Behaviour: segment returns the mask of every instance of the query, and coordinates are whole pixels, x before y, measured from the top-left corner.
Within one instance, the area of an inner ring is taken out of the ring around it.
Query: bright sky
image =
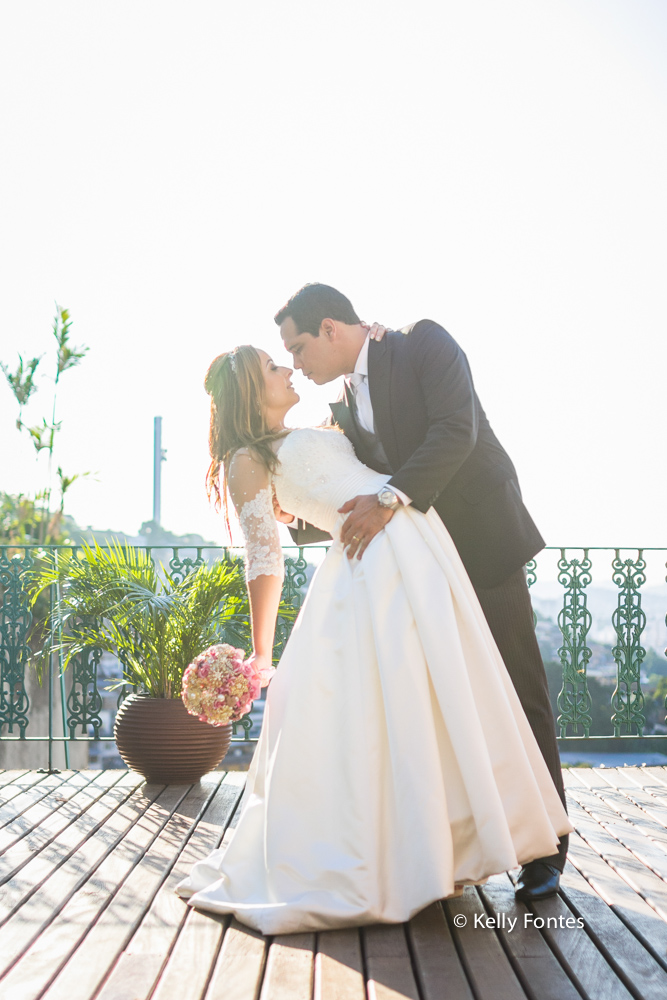
[[[72,342],[91,348],[81,368],[62,376],[60,462],[68,474],[92,469],[98,478],[72,487],[67,509],[81,524],[135,533],[152,512],[152,417],[164,419],[163,524],[224,542],[223,522],[208,509],[205,494],[208,399],[201,386],[208,363],[220,352],[249,341],[285,361],[272,314],[305,281],[324,281],[343,289],[363,317],[397,327],[427,316],[445,325],[469,356],[481,400],[497,433],[516,463],[527,503],[550,545],[667,545],[665,433],[667,222],[667,6],[660,0],[411,0],[193,2],[5,2],[0,5],[1,250],[2,304],[0,359],[9,362],[48,350],[55,300],[72,310]],[[7,386],[0,386],[1,490],[26,491],[41,486],[30,444],[13,430],[15,408]],[[293,424],[320,422],[338,388],[312,386],[294,378],[303,400],[293,412]],[[45,378],[28,417],[49,414],[50,384]]]

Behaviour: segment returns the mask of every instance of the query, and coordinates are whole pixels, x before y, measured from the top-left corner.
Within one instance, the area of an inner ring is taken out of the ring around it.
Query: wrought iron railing
[[[647,617],[642,607],[642,588],[646,581],[647,553],[660,562],[662,582],[667,549],[564,549],[546,549],[557,562],[556,576],[562,589],[562,603],[557,616],[562,642],[557,652],[562,670],[562,684],[558,698],[558,724],[560,739],[647,738],[641,671],[646,652],[642,639]],[[62,657],[51,656],[44,680],[46,691],[45,732],[30,731],[31,708],[27,682],[31,671],[31,632],[34,620],[28,593],[29,577],[44,550],[41,546],[0,546],[0,741],[48,744],[48,770],[52,769],[53,745],[63,743],[68,767],[70,744],[113,742],[113,736],[103,734],[100,666],[101,652],[93,648],[75,659],[66,672],[62,667]],[[611,699],[613,734],[591,735],[591,700],[588,671],[591,654],[589,639],[593,620],[586,596],[593,579],[593,561],[602,566],[607,563],[607,577],[616,587],[616,603],[610,619],[615,639],[612,652],[616,668],[616,683]],[[210,546],[153,546],[143,547],[157,560],[165,562],[172,577],[180,579],[200,566],[233,550]],[[304,596],[311,564],[324,556],[325,546],[310,546],[306,549],[285,546],[286,568],[283,597],[299,608]],[[235,741],[253,740],[251,720],[247,717],[235,726]],[[533,560],[527,567],[529,585],[534,586],[538,578],[538,564]],[[57,597],[54,586],[46,597],[52,611]],[[278,643],[286,641],[289,626],[283,625]],[[55,546],[50,551],[76,550],[76,546]],[[667,741],[666,733],[654,738]],[[119,701],[130,689],[123,688]]]
[[[563,588],[563,603],[558,615],[558,624],[562,637],[562,645],[558,650],[562,673],[562,685],[558,698],[558,726],[560,739],[576,739],[581,735],[589,739],[630,738],[643,737],[646,724],[641,668],[647,652],[642,642],[647,617],[642,607],[642,587],[646,584],[647,553],[655,554],[661,561],[662,574],[667,549],[657,548],[631,549],[590,547],[581,549],[547,549],[558,555],[557,568],[558,581]],[[588,638],[592,625],[592,616],[588,607],[587,590],[593,580],[593,557],[595,553],[601,570],[604,566],[603,554],[610,556],[607,570],[616,589],[616,605],[611,615],[611,623],[615,637],[612,653],[616,668],[615,687],[611,698],[613,734],[591,736],[591,699],[588,682],[588,667],[591,656]],[[533,559],[527,568],[529,586],[533,586],[537,580],[536,563]],[[657,738],[667,740],[667,732]]]
[[[58,596],[58,585],[52,585],[42,599],[41,613],[37,615],[31,606],[30,589],[31,576],[44,553],[75,554],[82,546],[0,545],[0,745],[19,742],[48,744],[47,769],[53,771],[53,749],[55,744],[64,744],[65,767],[69,767],[70,744],[114,742],[112,734],[104,734],[101,691],[105,689],[105,678],[99,675],[103,651],[92,646],[73,658],[65,671],[62,653],[49,655],[47,668],[42,671],[46,709],[41,720],[44,731],[36,734],[30,729],[31,708],[27,682],[34,679],[35,630],[36,618],[52,619]],[[227,555],[241,555],[243,551],[216,546],[174,546],[155,545],[139,547],[157,562],[162,562],[175,583],[205,564]],[[301,548],[286,547],[283,599],[297,609],[301,606],[308,580],[308,564]],[[232,739],[237,742],[254,741],[253,720],[247,716],[234,724]],[[279,619],[276,635],[276,648],[280,650],[288,638],[290,625]],[[120,686],[115,708],[133,689],[124,683]],[[55,646],[53,631],[60,625],[52,621],[48,635],[50,645]],[[322,557],[326,552],[325,546],[312,546]]]

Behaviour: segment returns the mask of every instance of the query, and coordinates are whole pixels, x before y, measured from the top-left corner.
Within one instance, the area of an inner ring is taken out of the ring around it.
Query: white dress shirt
[[[366,431],[376,435],[372,405],[369,388],[368,365],[368,356],[370,335],[367,335],[359,353],[353,373],[345,377],[354,395],[357,409],[357,414],[359,422]],[[392,490],[403,504],[408,506],[412,500],[401,491],[392,486]]]

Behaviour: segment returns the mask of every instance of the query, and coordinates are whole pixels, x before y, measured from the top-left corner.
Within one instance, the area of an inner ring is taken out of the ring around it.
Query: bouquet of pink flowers
[[[239,720],[250,710],[253,700],[259,697],[261,687],[267,684],[275,672],[275,668],[259,669],[253,656],[246,660],[244,651],[223,643],[213,645],[197,656],[184,672],[182,687],[182,699],[188,712],[203,721],[215,726],[223,726]]]

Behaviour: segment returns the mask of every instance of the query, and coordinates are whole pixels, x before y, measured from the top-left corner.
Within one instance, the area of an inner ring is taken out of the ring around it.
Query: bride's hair
[[[211,363],[203,385],[211,397],[209,444],[211,459],[206,479],[208,496],[214,499],[215,507],[219,510],[222,502],[227,518],[227,497],[226,482],[232,457],[239,448],[246,447],[273,473],[279,463],[271,444],[285,435],[285,431],[275,432],[269,428],[264,415],[265,386],[261,363],[257,350],[252,345],[242,345],[229,352],[220,355]],[[221,471],[223,475],[222,490],[220,480]]]

